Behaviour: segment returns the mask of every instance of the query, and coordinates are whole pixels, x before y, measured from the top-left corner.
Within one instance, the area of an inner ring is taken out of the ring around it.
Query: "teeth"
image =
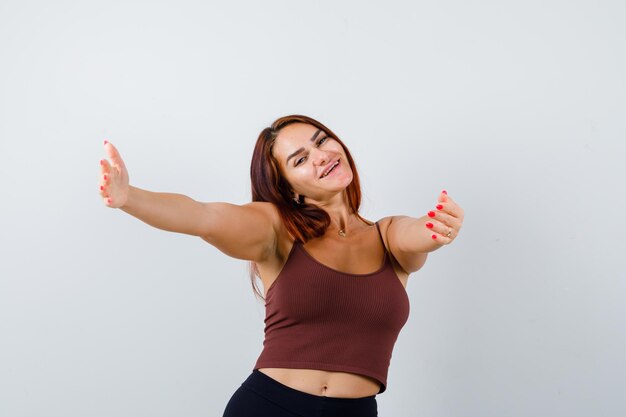
[[[323,174],[322,178],[326,177],[338,164],[339,163],[338,161],[324,174]]]

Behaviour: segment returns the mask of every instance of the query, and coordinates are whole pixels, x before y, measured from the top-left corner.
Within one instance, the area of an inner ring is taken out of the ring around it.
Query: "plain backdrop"
[[[34,1],[0,0],[0,417],[52,417],[221,416],[228,399],[250,373],[262,348],[264,305],[253,297],[246,262],[230,258],[197,237],[161,231],[103,203],[98,188],[104,138],[116,144],[126,162],[132,185],[154,191],[182,193],[200,201],[250,202],[250,158],[258,133],[278,117],[298,112],[321,120],[341,137],[354,155],[363,183],[362,215],[371,220],[399,214],[421,217],[434,206],[442,188],[465,209],[465,222],[457,241],[431,254],[424,268],[409,278],[410,317],[398,338],[389,369],[388,391],[377,397],[380,417],[530,417],[625,416],[626,354],[626,276],[624,272],[626,117],[626,4],[622,1],[312,1]]]

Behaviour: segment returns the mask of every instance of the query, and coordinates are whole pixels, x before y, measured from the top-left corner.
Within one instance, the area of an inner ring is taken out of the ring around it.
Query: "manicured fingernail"
[[[104,161],[102,160],[100,160],[100,164],[103,165],[104,165]]]
[[[437,237],[434,233],[431,237],[433,238],[431,239],[435,239],[436,241]]]
[[[439,210],[441,210],[443,207],[443,205],[439,204],[435,207]]]
[[[428,222],[425,224],[427,228],[433,228],[433,224],[429,222]]]
[[[442,193],[447,195],[447,191],[446,190],[442,190]]]
[[[100,190],[103,190],[105,188],[102,186],[100,186]]]
[[[104,179],[106,182],[107,178],[107,175],[104,175]]]
[[[107,203],[110,204],[111,204],[111,199],[109,199],[111,198],[107,199]]]
[[[104,144],[105,146],[108,142],[108,140],[104,140]]]
[[[428,216],[432,218],[435,217],[435,213],[433,211],[429,211],[428,214]]]

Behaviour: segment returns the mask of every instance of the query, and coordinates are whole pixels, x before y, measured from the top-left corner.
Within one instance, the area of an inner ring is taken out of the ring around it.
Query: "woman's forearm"
[[[127,201],[120,209],[129,214],[156,228],[168,231],[198,236],[200,235],[206,220],[206,210],[202,204],[185,195],[175,193],[153,192],[130,186]]]

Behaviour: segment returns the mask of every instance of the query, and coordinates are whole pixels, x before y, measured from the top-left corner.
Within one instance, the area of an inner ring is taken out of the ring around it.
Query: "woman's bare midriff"
[[[380,384],[373,379],[365,376],[349,373],[307,369],[265,368],[260,368],[259,371],[288,387],[313,395],[340,398],[361,398],[376,395],[380,390]]]

